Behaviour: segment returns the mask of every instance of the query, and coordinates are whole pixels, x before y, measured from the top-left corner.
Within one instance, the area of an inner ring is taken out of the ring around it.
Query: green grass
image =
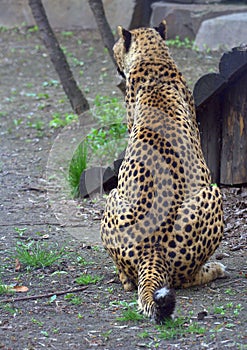
[[[139,321],[144,319],[144,316],[139,313],[136,309],[130,307],[125,310],[122,311],[122,315],[121,317],[117,317],[117,320],[122,322],[135,321]]]
[[[82,298],[78,296],[76,296],[72,293],[69,293],[65,295],[64,298],[65,300],[69,301],[70,304],[77,305],[81,305],[83,302]]]
[[[97,276],[93,276],[89,274],[83,273],[85,274],[83,274],[79,277],[75,279],[75,282],[79,284],[80,285],[84,285],[95,284],[102,279],[101,277]]]
[[[49,123],[49,127],[53,128],[57,129],[55,128],[63,127],[72,123],[73,121],[78,120],[78,115],[74,114],[65,114],[65,116],[63,116],[59,113],[55,113],[52,117],[52,119]]]
[[[89,155],[93,155],[91,163],[103,164],[105,165],[113,161],[125,148],[127,144],[127,126],[125,122],[125,117],[126,111],[123,105],[117,97],[102,96],[98,95],[94,101],[94,107],[91,109],[94,117],[98,123],[99,127],[91,130],[91,131],[87,137],[89,148]]]
[[[92,110],[93,115],[99,126],[91,130],[87,137],[77,148],[71,160],[69,168],[68,181],[71,189],[71,193],[74,198],[79,196],[79,187],[81,174],[87,167],[110,164],[114,161],[125,148],[127,144],[127,127],[124,121],[125,115],[125,110],[118,98],[106,96],[96,96]],[[58,115],[49,125],[58,126],[63,126],[64,120]]]
[[[5,285],[2,280],[0,276],[0,295],[3,295],[12,293],[10,286]]]
[[[15,253],[15,258],[19,260],[21,264],[23,264],[27,269],[34,268],[42,268],[50,266],[56,262],[57,262],[63,258],[65,254],[64,249],[58,249],[57,246],[50,247],[46,244],[42,242],[32,240],[31,242],[25,243],[18,241],[16,246]]]
[[[166,41],[166,44],[171,47],[183,48],[192,49],[194,48],[194,41],[189,39],[188,37],[187,37],[182,40],[181,40],[179,36],[176,36],[175,39],[170,39]]]
[[[71,160],[69,168],[68,180],[71,190],[72,197],[74,198],[79,196],[79,192],[80,178],[82,173],[87,167],[87,142],[85,141],[79,145],[74,154]]]
[[[207,331],[206,330],[205,328],[200,326],[196,323],[189,323],[191,322],[182,317],[179,317],[174,320],[172,319],[167,319],[162,326],[157,326],[157,328],[159,332],[158,337],[161,339],[165,339],[165,340],[169,339],[176,338],[183,336],[189,333],[190,334],[203,334]]]

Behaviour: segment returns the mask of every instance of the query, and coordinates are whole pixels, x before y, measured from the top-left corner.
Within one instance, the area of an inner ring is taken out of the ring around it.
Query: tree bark
[[[74,111],[78,114],[80,114],[89,109],[89,105],[86,99],[83,95],[76,82],[70,69],[69,65],[56,37],[51,27],[47,18],[46,13],[41,0],[29,0],[29,4],[34,18],[39,28],[41,38],[48,51],[50,58],[59,77],[64,90],[67,96]]]
[[[106,17],[103,5],[102,0],[89,0],[89,4],[91,9],[93,13],[100,33],[105,47],[107,48],[111,58],[113,60],[114,64],[116,64],[114,59],[113,52],[113,48],[115,41],[112,31]]]
[[[152,13],[151,4],[154,1],[146,0],[136,0],[135,2],[135,6],[129,29],[134,29],[140,27],[148,27],[149,25],[151,14]]]

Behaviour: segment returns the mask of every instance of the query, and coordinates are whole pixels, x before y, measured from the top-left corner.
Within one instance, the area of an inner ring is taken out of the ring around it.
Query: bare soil
[[[247,344],[246,323],[246,279],[247,187],[223,188],[225,219],[225,234],[223,242],[213,258],[219,260],[228,267],[229,278],[216,281],[206,286],[177,291],[177,305],[175,318],[186,317],[187,322],[182,329],[189,329],[192,322],[204,329],[204,333],[193,332],[175,334],[164,340],[164,333],[147,319],[136,321],[119,321],[126,306],[123,302],[130,303],[136,300],[136,293],[125,293],[118,282],[113,264],[101,246],[99,234],[99,224],[105,198],[93,198],[75,201],[68,197],[65,178],[69,159],[75,146],[88,129],[84,122],[89,114],[82,116],[79,122],[70,127],[54,129],[48,125],[56,112],[62,116],[71,112],[71,108],[59,83],[58,78],[37,33],[24,28],[0,32],[0,69],[1,83],[0,87],[1,161],[0,262],[0,272],[3,283],[7,285],[28,286],[28,292],[11,295],[0,294],[0,349],[36,349],[128,349],[246,349]],[[73,33],[57,33],[60,42],[66,50],[74,75],[91,104],[97,94],[123,97],[116,87],[115,69],[96,32],[84,32]],[[16,246],[18,242],[27,243],[31,240],[47,244],[51,248],[64,246],[66,253],[62,260],[46,268],[27,270],[25,266],[16,264]],[[189,49],[172,48],[173,55],[191,88],[199,77],[208,72],[217,71],[220,52],[201,54]],[[98,283],[87,285],[85,290],[72,292],[77,299],[77,304],[67,297],[65,293],[79,287],[75,279],[85,273],[102,278]],[[17,300],[25,296],[37,296],[26,300]]]

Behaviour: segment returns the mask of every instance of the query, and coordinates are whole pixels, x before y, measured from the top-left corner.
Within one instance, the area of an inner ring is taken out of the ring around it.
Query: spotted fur
[[[222,201],[219,188],[211,185],[210,174],[201,150],[199,132],[197,127],[193,97],[169,52],[165,42],[166,36],[166,24],[164,20],[157,28],[142,28],[128,31],[119,26],[119,39],[113,49],[119,72],[126,78],[126,101],[129,141],[124,160],[119,171],[118,187],[111,192],[107,201],[101,227],[102,242],[118,268],[119,277],[126,291],[138,288],[138,301],[140,309],[147,315],[159,323],[172,314],[175,306],[175,287],[188,287],[207,283],[214,279],[225,275],[224,267],[217,263],[206,263],[220,243],[223,233],[223,224]]]

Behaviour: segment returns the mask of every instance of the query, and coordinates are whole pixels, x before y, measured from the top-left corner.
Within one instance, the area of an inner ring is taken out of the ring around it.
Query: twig
[[[11,298],[0,300],[0,303],[14,302],[18,301],[31,300],[37,299],[46,298],[50,297],[54,295],[61,295],[69,293],[73,293],[77,292],[82,291],[88,288],[88,286],[82,286],[84,287],[80,287],[73,289],[62,291],[56,291],[44,294],[34,295],[27,296],[14,298]]]
[[[231,248],[230,247],[230,251],[236,251],[246,247],[246,245],[244,244],[240,244],[238,245]]]

